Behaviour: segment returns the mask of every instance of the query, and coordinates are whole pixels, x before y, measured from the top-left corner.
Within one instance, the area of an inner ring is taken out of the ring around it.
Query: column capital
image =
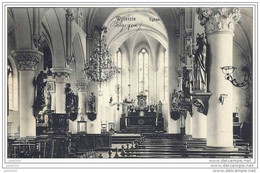
[[[33,41],[36,48],[39,48],[40,46],[45,44],[46,43],[47,43],[45,36],[42,34],[36,34],[38,35],[33,35]]]
[[[185,14],[185,8],[177,8],[177,12],[179,16],[184,16]]]
[[[44,54],[40,52],[35,50],[14,50],[10,52],[15,61],[19,70],[22,71],[33,71],[37,68],[37,64],[38,64],[43,55]]]
[[[77,82],[76,85],[78,89],[79,92],[87,92],[87,90],[89,83],[88,81],[79,81],[81,82]]]
[[[92,40],[93,39],[93,35],[89,33],[90,34],[86,34],[86,39],[88,40]]]
[[[73,11],[73,9],[71,8],[66,8],[65,10],[66,12],[65,17],[66,15],[66,20],[71,22],[72,21],[74,20]]]
[[[201,21],[200,24],[205,27],[205,30],[207,34],[208,34],[220,31],[230,31],[233,33],[235,24],[237,23],[241,16],[239,8],[199,8],[197,12],[199,14],[198,19]]]
[[[53,77],[56,81],[58,83],[64,83],[68,82],[68,80],[71,74],[71,69],[65,68],[53,68],[51,69]]]

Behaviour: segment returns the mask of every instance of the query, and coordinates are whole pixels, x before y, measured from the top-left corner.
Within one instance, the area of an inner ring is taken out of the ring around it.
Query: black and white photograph
[[[210,171],[214,169],[232,172],[244,170],[254,173],[258,167],[257,126],[257,52],[258,2],[238,3],[233,2],[218,3],[141,3],[58,3],[2,3],[3,24],[2,22],[3,80],[2,84],[3,96],[2,104],[3,110],[2,119],[3,169],[9,166],[15,172],[21,168],[25,169],[47,167],[54,168],[54,162],[64,168],[79,164],[79,168],[86,169],[104,164],[104,167],[118,167],[121,163],[128,167],[142,167],[142,162],[146,167],[195,168],[195,163]]]

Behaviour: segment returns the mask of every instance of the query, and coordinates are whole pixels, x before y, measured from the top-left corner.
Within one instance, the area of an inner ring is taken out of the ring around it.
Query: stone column
[[[101,128],[102,114],[104,114],[104,112],[102,110],[103,106],[102,103],[103,94],[97,93],[99,94],[95,94],[96,96],[96,104],[97,116],[95,120],[93,121],[89,121],[89,125],[91,125],[87,127],[89,127],[89,132],[92,134],[100,134],[101,132]],[[98,85],[98,91],[102,90],[101,89]],[[101,101],[101,104],[98,103],[100,103]]]
[[[84,118],[84,120],[87,120],[86,113],[85,115],[86,109],[86,103],[87,89],[88,83],[86,82],[77,82],[76,87],[77,85],[78,91],[78,107],[79,113],[77,119],[78,120],[72,121],[74,122],[70,121],[70,129],[72,133],[77,133],[77,121],[80,121],[81,119],[81,114]]]
[[[82,111],[84,114],[86,111],[86,99],[87,91],[88,83],[86,82],[77,82],[77,85],[76,83],[78,90],[78,108],[83,110]]]
[[[196,108],[193,104],[192,109],[193,109],[192,126],[192,137],[195,138],[207,138],[207,116],[197,111],[197,106]]]
[[[167,133],[174,134],[179,134],[180,132],[180,119],[176,120],[173,120],[170,116],[168,119],[168,124]]]
[[[188,111],[187,110],[187,115],[185,123],[185,129],[186,135],[192,135],[192,130],[193,132],[192,125],[193,125],[192,122],[193,122],[192,119],[193,119]]]
[[[210,70],[209,75],[209,90],[212,94],[212,95],[209,101],[209,109],[207,121],[207,147],[216,147],[233,148],[233,130],[232,111],[233,91],[233,87],[231,83],[226,79],[222,71],[221,72],[221,67],[226,66],[232,66],[233,56],[233,43],[234,27],[240,17],[240,12],[238,8],[200,8],[198,11],[199,15],[199,19],[204,27],[208,38],[209,50],[210,55],[208,61],[210,62],[209,66]]]
[[[66,61],[68,65],[74,61],[74,58],[72,56],[72,22],[74,19],[73,14],[73,10],[71,8],[67,8],[66,11],[66,16],[65,14],[66,18]]]
[[[71,70],[67,68],[54,68],[52,69],[53,77],[56,81],[56,95],[55,93],[56,108],[55,112],[58,113],[66,113],[66,105],[65,86],[68,81],[69,78],[71,73]]]
[[[179,8],[177,9],[179,18],[179,22],[180,28],[179,26],[180,32],[180,46],[179,48],[180,54],[183,54],[181,55],[185,54],[185,38],[183,37],[185,32],[185,8]]]
[[[30,136],[35,137],[36,135],[36,120],[33,114],[34,95],[34,91],[33,80],[35,76],[35,69],[40,60],[43,55],[41,52],[33,50],[15,50],[11,52],[11,53],[16,62],[17,66],[19,70],[19,103],[20,125],[20,137],[25,137]]]

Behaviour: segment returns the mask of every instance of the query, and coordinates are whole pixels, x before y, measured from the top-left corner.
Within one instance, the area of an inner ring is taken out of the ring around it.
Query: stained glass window
[[[145,93],[143,94],[147,95],[147,99],[148,101],[149,91],[149,56],[148,52],[144,49],[143,49],[139,52],[138,57],[138,92],[141,93]]]

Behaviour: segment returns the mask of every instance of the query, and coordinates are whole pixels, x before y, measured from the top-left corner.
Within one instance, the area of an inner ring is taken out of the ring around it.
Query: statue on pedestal
[[[43,126],[48,126],[49,121],[48,114],[44,114],[44,119]]]
[[[186,68],[188,67],[183,67],[183,75],[182,86],[182,90],[185,98],[189,98],[190,96],[190,82],[191,84],[190,79],[190,71]]]
[[[171,103],[172,107],[178,107],[178,105],[181,101],[181,100],[184,96],[183,92],[182,91],[178,91],[175,89],[174,88],[171,96]]]
[[[206,85],[207,81],[206,76],[206,70],[207,52],[207,41],[205,36],[203,35],[205,34],[197,34],[196,41],[197,39],[197,45],[198,47],[194,55],[193,72],[194,70],[194,89],[197,90],[206,91]]]
[[[50,91],[47,91],[47,104],[46,102],[47,107],[47,111],[50,111],[51,109],[51,96],[52,98]]]
[[[88,105],[88,109],[86,113],[88,117],[89,120],[93,121],[95,120],[97,115],[96,110],[96,97],[93,92],[91,92],[90,101],[89,99]]]
[[[128,111],[127,110],[128,106],[127,105],[128,103],[127,98],[125,98],[122,105],[122,114],[126,115]]]
[[[34,77],[33,84],[35,86],[34,99],[34,103],[33,108],[34,116],[37,117],[37,116],[41,110],[45,107],[45,102],[44,89],[46,85],[47,82],[44,80],[48,77],[47,76],[43,71],[39,71],[41,72],[39,73],[36,79]]]
[[[89,108],[90,112],[96,112],[96,97],[92,91],[91,94],[89,104]]]
[[[158,114],[162,114],[162,103],[163,102],[159,101],[158,106],[158,112],[157,110]]]
[[[77,94],[76,96],[71,88],[71,84],[69,83],[67,83],[65,88],[66,102],[66,113],[69,114],[70,119],[73,121],[76,119],[77,119],[78,107],[78,99]]]
[[[180,104],[184,95],[182,91],[178,91],[175,89],[174,89],[172,94],[171,97],[171,118],[176,121],[177,120],[180,118]]]

